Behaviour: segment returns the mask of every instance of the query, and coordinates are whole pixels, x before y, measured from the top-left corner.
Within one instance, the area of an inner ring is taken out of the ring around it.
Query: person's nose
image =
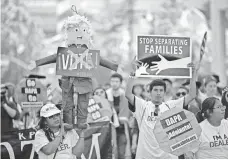
[[[227,106],[222,106],[221,109],[223,111],[225,111],[226,107]]]

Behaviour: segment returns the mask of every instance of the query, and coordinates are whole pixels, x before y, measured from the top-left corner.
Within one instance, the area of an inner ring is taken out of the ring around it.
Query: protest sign
[[[92,96],[94,97],[89,100],[89,105],[87,109],[88,110],[88,114],[87,121],[88,123],[92,122],[105,121],[110,120],[112,116],[112,111],[109,101],[107,99],[99,97],[100,96]]]
[[[1,159],[36,159],[39,157],[38,156],[35,152],[32,144],[35,137],[35,132],[37,132],[33,129],[27,129],[23,130],[13,131],[3,133],[1,136]],[[111,124],[108,122],[98,122],[100,123],[95,123],[90,125],[90,128],[87,129],[85,133],[85,143],[84,154],[81,156],[87,159],[111,159],[112,157],[112,143]]]
[[[38,79],[34,78],[24,78],[26,79],[22,79],[17,86],[16,91],[15,98],[16,96],[16,101],[20,104],[22,108],[25,113],[29,113],[24,116],[25,129],[35,127],[38,123],[37,113],[47,100],[47,90],[46,88]]]
[[[186,78],[191,78],[192,74],[191,73],[191,68],[186,67],[192,61],[191,46],[191,42],[189,37],[178,37],[164,36],[146,35],[141,36],[137,36],[137,58],[141,66],[136,70],[136,77],[153,77]]]
[[[56,74],[59,75],[67,76],[86,77],[92,77],[100,62],[99,56],[100,52],[99,50],[86,50],[83,48],[75,48],[77,47],[72,48],[58,47],[57,55],[56,70]]]
[[[33,78],[25,78],[27,79],[22,79],[17,86],[16,91],[17,102],[23,107],[21,108],[30,107],[42,107],[44,103],[47,99],[47,90],[45,86],[37,79]]]
[[[161,149],[167,152],[178,156],[183,154],[195,148],[200,144],[199,140],[198,140],[201,133],[201,128],[196,119],[194,114],[186,110],[176,107],[174,108],[169,110],[165,112],[160,116],[155,125],[154,134],[159,145]]]

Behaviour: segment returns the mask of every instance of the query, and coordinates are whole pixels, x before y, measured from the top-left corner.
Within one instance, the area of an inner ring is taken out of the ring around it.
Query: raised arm
[[[186,95],[185,99],[184,106],[187,106],[192,100],[196,98],[196,91],[197,93],[196,85],[196,81],[197,73],[194,66],[192,66],[192,72],[193,70],[191,81],[190,79],[190,84],[189,88],[190,87],[189,93],[190,94]]]
[[[134,103],[134,96],[132,92],[132,89],[134,85],[134,79],[133,78],[129,78],[127,82],[126,91],[125,92],[125,96],[128,100],[128,101],[132,106],[136,105]]]
[[[57,54],[54,54],[49,56],[35,61],[36,65],[36,67],[48,64],[55,63],[57,58]]]
[[[112,62],[108,60],[101,57],[100,60],[100,65],[109,69],[114,70],[112,71],[117,71],[118,67],[118,64]]]
[[[79,139],[76,144],[72,149],[73,154],[77,156],[76,157],[80,159],[82,154],[84,151],[84,146],[85,148],[84,144],[84,140],[85,136],[84,135],[84,131],[83,130],[80,132]]]

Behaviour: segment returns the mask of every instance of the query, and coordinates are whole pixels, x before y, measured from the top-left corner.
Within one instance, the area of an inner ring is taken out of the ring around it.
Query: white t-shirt
[[[177,156],[168,153],[161,150],[153,132],[154,128],[156,122],[158,117],[164,112],[172,108],[177,107],[183,108],[184,102],[184,97],[177,100],[172,100],[165,103],[164,102],[160,105],[159,106],[160,111],[158,112],[158,116],[154,116],[155,106],[151,101],[146,101],[137,97],[135,97],[135,111],[134,113],[139,126],[139,131],[140,129],[138,144],[136,155],[136,159],[177,159]]]
[[[69,131],[67,131],[67,132],[65,136],[64,135],[63,143],[60,143],[59,148],[58,146],[58,151],[57,151],[55,159],[76,159],[76,156],[72,154],[72,149],[76,144],[79,138],[79,137],[75,130],[73,129]],[[49,143],[49,141],[46,136],[44,131],[42,130],[38,130],[35,135],[35,139],[33,143],[35,151],[38,153],[39,159],[53,159],[54,155],[54,153],[50,155],[47,155],[42,152],[41,149],[43,147]],[[56,135],[60,134],[58,132],[54,134]]]
[[[199,139],[201,143],[200,144],[198,149],[195,154],[196,158],[199,159],[228,159],[228,120],[223,119],[220,126],[216,127],[211,125],[208,121],[207,119],[200,123],[200,125],[202,129],[201,135]]]

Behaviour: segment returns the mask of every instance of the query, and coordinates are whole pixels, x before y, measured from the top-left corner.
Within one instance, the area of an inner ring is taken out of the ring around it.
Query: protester
[[[103,98],[107,99],[107,94],[105,89],[101,87],[98,87],[94,90],[93,95],[96,95]]]
[[[123,81],[123,77],[119,74],[118,73],[114,73],[111,77],[110,80],[111,88],[106,91],[108,98],[108,99],[113,105],[117,113],[119,120],[120,126],[116,128],[117,136],[118,155],[118,159],[126,158],[125,157],[125,155],[127,140],[126,136],[124,123],[128,122],[129,118],[130,118],[131,114],[130,110],[128,108],[128,104],[127,100],[124,95],[125,92],[124,91],[121,87],[122,81]]]
[[[110,88],[111,88],[111,87],[110,83],[106,83],[104,86],[104,89],[107,90]]]
[[[221,104],[220,100],[214,97],[210,97],[206,99],[205,99],[202,104],[202,112],[201,110],[203,120],[200,124],[202,130],[200,138],[199,137],[200,144],[198,148],[194,150],[187,153],[186,153],[185,157],[193,159],[193,158],[200,159],[228,159],[228,144],[227,146],[228,138],[228,121],[224,119],[225,111],[226,107]]]
[[[139,127],[139,141],[136,154],[136,158],[154,159],[158,158],[167,159],[178,158],[175,156],[165,152],[160,148],[158,143],[155,137],[153,132],[155,124],[159,116],[164,112],[174,107],[178,107],[182,108],[188,105],[190,101],[194,99],[196,95],[196,87],[195,83],[196,77],[196,73],[193,65],[190,66],[193,67],[193,76],[190,83],[190,89],[189,94],[184,97],[177,100],[167,101],[165,104],[163,101],[166,89],[166,85],[164,81],[159,79],[153,80],[150,84],[150,91],[151,101],[146,101],[137,97],[132,94],[132,88],[136,81],[132,78],[129,79],[125,95],[128,100],[131,104],[132,107],[129,109],[135,114]]]
[[[189,89],[183,86],[179,87],[176,93],[176,98],[174,99],[178,99],[183,97],[189,93]]]
[[[173,99],[173,95],[172,91],[173,93],[172,81],[169,79],[166,78],[162,80],[166,83],[166,92],[164,98],[164,102],[168,101]]]
[[[228,119],[228,87],[225,87],[222,92],[222,97],[221,101],[224,106],[226,106],[225,113],[225,119]]]
[[[132,89],[132,93],[136,96],[140,98],[144,99],[143,95],[144,89],[142,84],[135,84]]]
[[[40,159],[71,159],[80,158],[84,150],[84,132],[81,132],[79,136],[74,129],[70,128],[70,130],[67,125],[68,124],[63,124],[60,115],[61,111],[53,104],[46,104],[41,108],[40,113],[40,117],[41,117],[39,125],[40,129],[36,132],[35,137],[35,139],[33,143],[35,151],[37,152]]]
[[[17,108],[16,102],[15,104],[13,100],[12,102],[9,97],[10,92],[9,94],[8,86],[4,84],[2,85],[1,86],[1,134],[2,134],[9,131],[14,130],[13,127],[13,119],[18,119],[20,118],[20,114]]]
[[[215,78],[212,76],[208,76],[206,77],[205,77],[204,81],[205,93],[205,97],[201,100],[205,100],[204,99],[209,97],[213,97],[220,98],[216,96],[217,90],[217,85],[216,81],[217,82]]]
[[[219,86],[220,79],[218,75],[214,74],[212,75],[216,80],[217,87],[216,94],[217,97],[221,97],[222,95],[222,88],[220,87]]]

